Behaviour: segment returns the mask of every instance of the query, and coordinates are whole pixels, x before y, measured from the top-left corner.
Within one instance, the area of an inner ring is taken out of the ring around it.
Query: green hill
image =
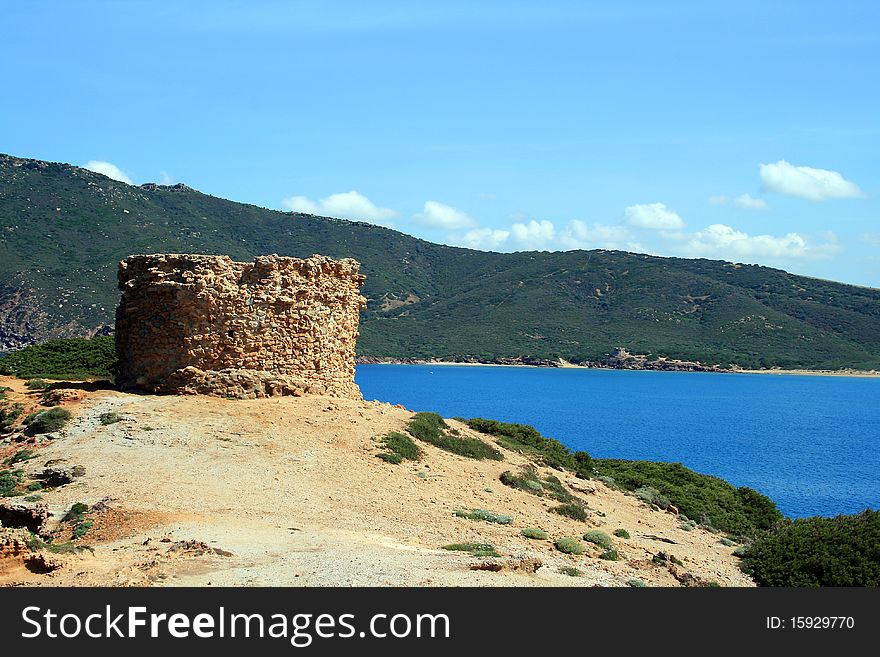
[[[750,367],[880,368],[880,291],[808,278],[765,267],[604,251],[490,253],[433,244],[395,231],[363,223],[275,211],[213,197],[184,186],[128,185],[77,167],[0,155],[0,351],[48,338],[85,335],[112,323],[117,300],[116,263],[131,253],[168,252],[218,253],[245,260],[267,252],[301,257],[315,253],[359,259],[368,278],[364,292],[370,301],[363,317],[359,354],[389,357],[529,357],[595,361],[619,346],[636,353]]]

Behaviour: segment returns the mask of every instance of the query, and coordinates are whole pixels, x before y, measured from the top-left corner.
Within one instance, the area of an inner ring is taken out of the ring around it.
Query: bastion
[[[359,263],[351,259],[335,260],[317,255],[302,259],[273,255],[256,257],[252,263],[236,262],[226,256],[179,254],[132,255],[119,263],[118,280],[122,296],[116,315],[117,385],[122,389],[164,393],[205,394],[243,398],[312,394],[360,398],[360,391],[354,381],[359,312],[366,303],[359,291],[365,277],[359,273]]]

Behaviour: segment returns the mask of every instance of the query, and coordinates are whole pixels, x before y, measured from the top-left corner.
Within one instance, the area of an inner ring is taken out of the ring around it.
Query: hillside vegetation
[[[751,575],[760,586],[880,586],[880,511],[867,510],[858,515],[842,515],[834,518],[812,517],[781,522],[770,531],[763,533],[745,552],[742,569]]]
[[[367,280],[364,292],[369,301],[361,326],[358,354],[388,357],[564,358],[575,362],[601,359],[618,346],[634,353],[749,367],[831,368],[880,368],[880,291],[802,277],[771,268],[605,251],[490,253],[437,245],[370,224],[274,211],[209,196],[184,186],[131,186],[76,167],[0,155],[0,351],[51,338],[87,335],[99,326],[112,324],[117,299],[116,262],[133,253],[158,252],[218,253],[242,260],[269,253],[302,257],[315,253],[360,259]]]

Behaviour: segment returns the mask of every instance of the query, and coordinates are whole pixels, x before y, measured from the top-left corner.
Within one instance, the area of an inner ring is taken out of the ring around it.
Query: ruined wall
[[[304,260],[274,255],[257,257],[253,263],[234,262],[227,256],[161,254],[132,256],[119,263],[118,278],[122,296],[116,315],[116,346],[119,365],[117,384],[123,389],[138,389],[155,392],[197,393],[246,398],[308,393],[361,397],[354,380],[354,356],[360,311],[366,302],[359,292],[364,278],[355,259],[335,260],[315,255]]]

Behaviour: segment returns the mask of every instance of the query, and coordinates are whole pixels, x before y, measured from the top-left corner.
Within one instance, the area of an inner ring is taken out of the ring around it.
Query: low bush
[[[57,431],[64,427],[73,416],[67,409],[56,407],[38,413],[32,414],[25,419],[28,433],[32,434],[42,434]]]
[[[105,412],[100,415],[99,418],[100,423],[105,426],[116,423],[121,421],[123,419],[115,412]]]
[[[512,523],[512,516],[500,514],[490,511],[482,509],[473,509],[468,511],[464,510],[454,510],[453,516],[465,518],[472,520],[478,520],[497,524],[508,525]]]
[[[573,577],[579,577],[583,576],[583,572],[579,569],[575,567],[571,566],[564,566],[559,569],[560,573]]]
[[[30,449],[21,449],[16,452],[13,456],[9,457],[2,462],[6,465],[13,465],[17,463],[22,462],[34,458],[36,455],[35,451]]]
[[[655,488],[651,486],[643,486],[638,488],[634,491],[634,495],[639,499],[650,505],[655,505],[662,509],[666,509],[671,505],[670,501]]]
[[[116,360],[114,339],[102,336],[89,339],[76,338],[51,340],[0,356],[0,374],[15,376],[26,379],[63,379],[112,378]]]
[[[20,470],[10,470],[0,470],[0,497],[10,497],[20,495],[19,485],[24,477],[24,473]]]
[[[566,554],[581,555],[585,553],[585,547],[574,537],[563,537],[556,540],[554,544],[558,550]]]
[[[400,432],[391,431],[383,438],[381,442],[383,446],[387,451],[376,455],[381,459],[389,463],[398,464],[405,460],[418,460],[422,457],[422,452],[409,436]]]
[[[536,528],[523,528],[520,533],[525,537],[530,539],[541,540],[548,540],[548,533],[542,529]]]
[[[78,523],[74,528],[72,534],[72,539],[78,539],[83,537],[92,527],[94,523],[90,520],[85,520]]]
[[[557,477],[550,475],[541,479],[536,469],[531,466],[524,466],[519,474],[508,471],[503,472],[499,479],[505,485],[525,491],[540,497],[547,497],[563,503],[576,502],[577,498],[567,489]]]
[[[79,502],[72,505],[62,518],[62,522],[74,522],[78,523],[84,520],[85,516],[89,509],[89,506]]]
[[[30,390],[44,390],[50,387],[50,384],[46,381],[42,379],[31,379],[25,382],[25,386]]]
[[[27,547],[33,552],[46,551],[58,554],[70,554],[92,549],[87,546],[78,545],[71,542],[59,543],[54,543],[50,541],[45,541],[35,534],[31,534],[30,538],[26,542]]]
[[[550,467],[560,469],[565,468],[573,471],[582,478],[591,478],[593,466],[592,457],[586,451],[573,452],[557,440],[544,437],[533,427],[528,425],[502,422],[481,418],[474,418],[466,421],[467,425],[472,429],[495,437],[498,444],[513,451],[521,452]]]
[[[500,555],[492,544],[486,543],[466,542],[464,543],[456,543],[443,546],[442,549],[452,551],[458,551],[467,552],[473,556],[482,557],[498,557]]]
[[[618,529],[613,532],[614,536],[625,539],[630,539],[630,535],[628,531],[625,529],[621,528],[619,529]]]
[[[566,504],[562,504],[552,508],[550,511],[579,521],[585,521],[589,518],[586,510],[582,505],[575,503],[568,503]]]
[[[661,498],[654,498],[650,503],[660,504],[664,499],[677,507],[680,512],[691,518],[704,518],[714,528],[732,534],[744,536],[754,536],[759,531],[769,529],[784,517],[770,499],[754,490],[746,487],[738,488],[719,478],[697,473],[678,463],[665,463],[645,461],[629,461],[613,459],[594,459],[594,466],[599,478],[612,477],[615,484],[634,492],[638,489],[654,489]],[[643,496],[651,492],[643,490]]]
[[[687,520],[680,523],[680,528],[685,531],[692,531],[698,526],[695,522],[691,520]]]
[[[448,425],[437,413],[422,412],[415,415],[408,424],[407,430],[413,437],[455,454],[478,460],[502,460],[503,456],[500,451],[479,439],[453,434],[448,431]]]
[[[612,549],[614,545],[613,541],[609,535],[602,531],[598,530],[591,530],[583,535],[583,540],[597,545],[606,549]]]
[[[867,510],[857,515],[843,515],[832,518],[815,517],[781,521],[770,530],[760,534],[748,548],[741,551],[743,570],[752,576],[759,585],[797,587],[836,586],[880,586],[880,511]]]
[[[636,588],[647,587],[647,585],[644,581],[634,578],[627,581],[627,585]]]
[[[601,555],[600,554],[600,559],[612,561],[618,561],[620,558],[618,551],[616,547],[610,547],[612,548],[605,549]]]
[[[23,405],[19,403],[15,403],[11,404],[7,403],[3,403],[0,406],[0,434],[11,432],[15,422],[20,416],[23,411]]]

